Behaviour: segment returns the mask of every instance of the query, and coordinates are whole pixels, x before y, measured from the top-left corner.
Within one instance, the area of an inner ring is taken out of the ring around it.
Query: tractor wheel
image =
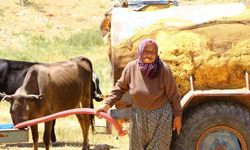
[[[250,149],[250,111],[245,107],[239,104],[228,102],[211,102],[199,106],[190,111],[189,113],[183,116],[183,127],[180,135],[173,134],[172,150],[246,150]]]

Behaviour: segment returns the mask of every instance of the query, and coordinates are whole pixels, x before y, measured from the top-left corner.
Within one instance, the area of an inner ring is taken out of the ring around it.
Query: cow
[[[21,86],[28,70],[30,67],[36,64],[42,64],[44,63],[35,62],[19,61],[4,59],[0,59],[0,92],[2,92],[11,95],[9,94],[14,94],[17,89]],[[95,73],[93,71],[92,91],[91,95],[92,99],[94,99],[99,102],[103,100],[102,92],[101,91],[99,87],[99,80]],[[56,142],[56,137],[54,129],[55,123],[55,121],[54,120],[51,135],[52,144]],[[69,60],[74,61],[79,61],[84,58],[83,56],[79,56],[79,57],[72,58]],[[91,108],[93,108],[93,102],[91,105]]]
[[[10,112],[12,120],[15,125],[21,122],[52,114],[57,112],[66,110],[74,108],[89,108],[92,100],[91,98],[92,68],[90,62],[87,58],[85,58],[78,61],[68,61],[60,62],[49,64],[36,64],[29,68],[22,85],[17,90],[14,95],[8,95],[3,98],[10,102]],[[89,115],[83,115],[77,114],[78,121],[80,125],[82,130],[83,140],[83,144],[82,149],[89,149],[88,140],[88,131],[91,123]],[[47,121],[45,124],[43,139],[46,150],[49,150],[50,138],[51,135],[52,121]],[[32,135],[33,141],[33,146],[34,150],[38,150],[38,124],[31,126]]]

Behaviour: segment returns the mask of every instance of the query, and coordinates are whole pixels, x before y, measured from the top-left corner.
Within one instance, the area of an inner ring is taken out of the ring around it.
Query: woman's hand
[[[95,110],[95,113],[98,118],[100,118],[102,117],[98,114],[101,112],[107,112],[110,108],[111,107],[107,104],[105,104],[103,105],[99,108]]]
[[[180,131],[182,127],[182,117],[180,116],[176,116],[175,118],[174,116],[173,126],[173,130],[176,130],[178,135],[180,134]]]

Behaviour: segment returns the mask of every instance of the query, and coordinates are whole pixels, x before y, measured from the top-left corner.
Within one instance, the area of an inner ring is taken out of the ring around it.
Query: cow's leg
[[[49,150],[50,142],[51,136],[50,138],[51,135],[52,121],[47,122],[45,123],[45,127],[44,131],[43,140],[46,150]]]
[[[77,117],[82,130],[83,138],[83,145],[82,150],[89,150],[88,137],[90,122],[89,115],[76,115]]]
[[[56,120],[53,120],[51,134],[51,142],[54,143],[57,141],[55,133],[55,126]]]
[[[38,131],[38,125],[37,124],[32,126],[31,127],[32,134],[33,144],[33,148],[34,150],[38,150],[38,140],[39,136]]]

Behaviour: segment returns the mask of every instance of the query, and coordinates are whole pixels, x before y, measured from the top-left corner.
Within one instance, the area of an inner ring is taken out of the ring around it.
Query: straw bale
[[[114,79],[117,80],[120,76],[122,70],[129,61],[137,58],[137,53],[139,42],[145,38],[152,38],[156,40],[159,45],[159,54],[161,59],[169,65],[176,79],[180,93],[185,95],[190,89],[189,78],[192,74],[195,79],[194,84],[196,89],[224,89],[243,88],[245,87],[244,72],[246,69],[250,73],[250,11],[248,10],[239,16],[212,21],[201,24],[179,28],[175,27],[166,27],[159,22],[145,29],[140,30],[130,38],[113,47],[111,54],[111,61],[114,73]]]

